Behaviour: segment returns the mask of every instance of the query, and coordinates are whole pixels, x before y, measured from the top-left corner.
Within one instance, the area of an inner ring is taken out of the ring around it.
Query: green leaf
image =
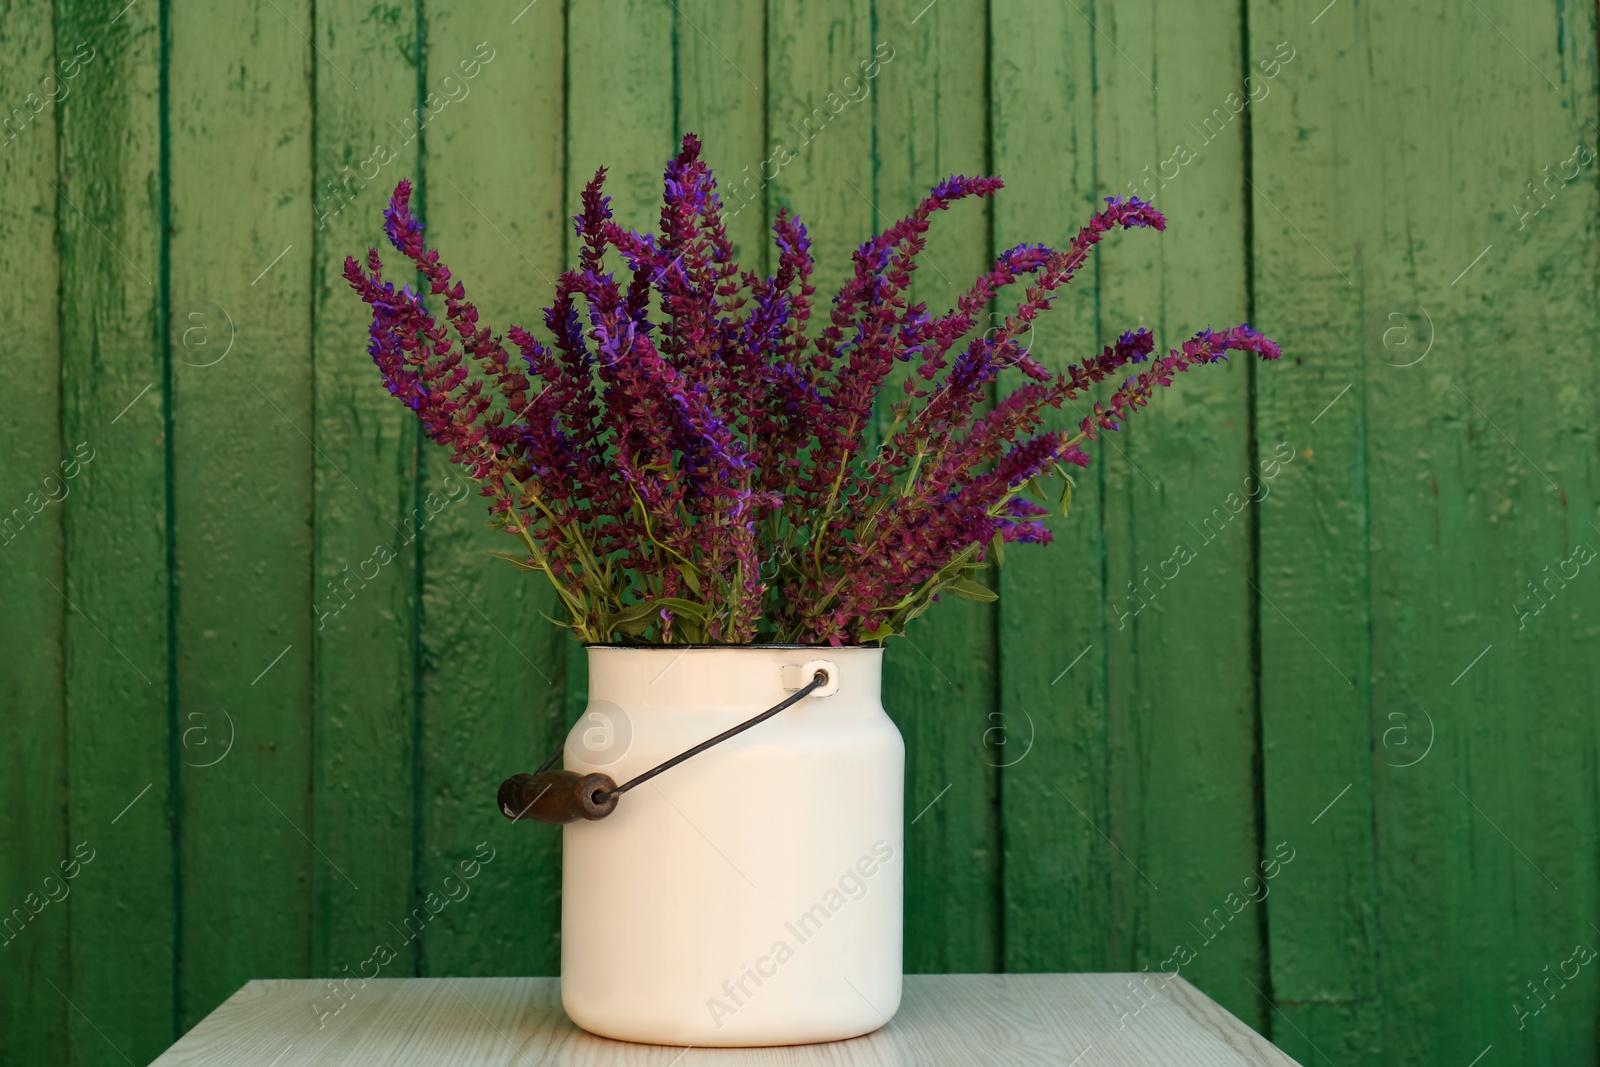
[[[611,591],[602,583],[597,575],[586,568],[581,572],[581,580],[584,587],[603,604],[611,595]]]
[[[509,562],[521,569],[527,571],[539,571],[542,569],[537,566],[529,563],[523,558],[499,552],[492,552],[489,554],[495,558],[504,560]]]
[[[677,568],[685,583],[694,594],[701,595],[702,591],[698,571],[694,568],[678,562]]]
[[[1061,516],[1065,517],[1069,514],[1075,481],[1067,471],[1057,464],[1056,471],[1062,477],[1063,485],[1059,506]]]
[[[629,637],[639,637],[655,623],[655,618],[647,617],[612,623],[612,629]]]
[[[864,636],[864,640],[870,642],[882,641],[891,636],[893,636],[899,632],[897,628],[890,622],[885,622],[876,630],[870,634]]]
[[[997,531],[992,539],[990,547],[997,565],[1004,566],[1004,538],[1001,532]]]
[[[600,630],[608,634],[614,632],[637,638],[659,623],[658,612],[664,608],[676,616],[675,629],[686,636],[690,633],[703,633],[704,625],[710,610],[706,605],[680,598],[670,597],[658,597],[641,600],[601,619]]]
[[[946,588],[962,599],[989,602],[998,600],[998,595],[992,590],[985,586],[965,578],[956,578],[947,584]]]
[[[922,596],[926,586],[924,586],[907,594],[899,601],[888,609],[890,612],[897,612],[912,605]]]
[[[703,622],[710,611],[705,605],[680,598],[662,597],[648,599],[628,606],[606,618],[605,625],[611,629],[622,629],[643,619],[647,627],[655,614],[664,608],[677,616],[691,618]]]
[[[674,621],[675,636],[681,635],[682,643],[695,644],[704,643],[705,639],[704,627],[696,620],[687,616],[680,616]]]

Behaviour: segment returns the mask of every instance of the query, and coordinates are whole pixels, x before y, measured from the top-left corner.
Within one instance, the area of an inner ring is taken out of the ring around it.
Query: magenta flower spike
[[[1023,343],[1103,238],[1117,229],[1165,229],[1166,219],[1147,202],[1112,197],[1061,250],[1030,243],[1009,249],[940,315],[909,299],[911,283],[934,216],[965,199],[999,194],[1001,179],[955,175],[936,185],[911,213],[856,249],[852,271],[817,329],[810,237],[797,217],[781,209],[773,222],[774,272],[766,278],[740,268],[723,222],[715,180],[695,136],[687,135],[665,171],[657,234],[628,231],[614,218],[602,168],[585,187],[574,223],[578,263],[558,277],[537,333],[519,324],[497,336],[424,236],[402,180],[384,213],[384,231],[422,290],[385,281],[378,252],[346,260],[345,277],[370,309],[369,351],[385,384],[488,497],[492,522],[517,538],[507,559],[550,580],[561,622],[587,643],[871,643],[901,632],[941,594],[994,599],[974,577],[1004,543],[1049,544],[1042,485],[1060,479],[1062,512],[1070,498],[1070,468],[1091,462],[1080,446],[1121,425],[1180,373],[1240,350],[1277,360],[1279,347],[1247,324],[1199,334],[1159,357],[1150,332],[1135,329],[1055,375]],[[1080,399],[1092,405],[1074,432],[1043,429],[1051,410]],[[1021,281],[1026,287],[1000,327],[978,332],[996,298]],[[874,449],[866,446],[874,414],[887,406],[894,422]],[[892,404],[881,397],[897,363],[909,368]],[[1022,380],[1008,391],[996,385],[1012,369]]]

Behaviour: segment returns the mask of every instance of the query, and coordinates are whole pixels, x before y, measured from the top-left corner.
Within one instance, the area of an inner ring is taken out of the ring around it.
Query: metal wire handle
[[[773,717],[829,683],[828,670],[818,668],[810,682],[785,699],[749,719],[690,748],[637,775],[621,785],[614,785],[609,777],[602,774],[580,776],[575,772],[549,770],[563,755],[565,741],[561,742],[532,775],[517,775],[505,781],[500,788],[499,804],[503,813],[513,820],[527,816],[537,820],[559,824],[582,818],[593,820],[610,814],[622,794],[697,755]],[[549,804],[538,804],[556,786],[557,791]],[[519,802],[534,790],[538,789],[525,804]]]
[[[700,753],[762,722],[797,703],[812,692],[828,683],[829,677],[825,670],[818,670],[814,675],[813,680],[789,697],[755,716],[679,754],[636,776],[608,793],[619,795]],[[534,773],[539,774],[545,772],[561,758],[565,743],[564,739]]]

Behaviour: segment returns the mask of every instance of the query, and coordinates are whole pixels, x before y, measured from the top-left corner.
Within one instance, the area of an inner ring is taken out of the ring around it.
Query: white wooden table
[[[830,1044],[748,1049],[702,1049],[621,1043],[588,1035],[563,1015],[556,978],[375,979],[340,1001],[322,980],[251,981],[154,1062],[157,1066],[299,1067],[336,1064],[346,1067],[505,1067],[513,1065],[641,1065],[691,1067],[696,1064],[873,1065],[907,1064],[1198,1067],[1295,1063],[1180,977],[1169,982],[1150,975],[1088,974],[907,976],[901,1009],[887,1026],[868,1036]]]

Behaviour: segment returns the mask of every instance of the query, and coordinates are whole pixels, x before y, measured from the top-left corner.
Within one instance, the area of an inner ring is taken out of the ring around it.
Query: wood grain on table
[[[335,998],[326,980],[251,981],[158,1059],[154,1067],[303,1067],[335,1063],[347,1067],[510,1067],[515,1064],[692,1066],[697,1063],[799,1065],[981,1064],[1176,1067],[1294,1066],[1291,1060],[1180,977],[1166,982],[1144,974],[908,976],[901,1009],[884,1029],[851,1041],[771,1048],[709,1049],[629,1044],[591,1036],[567,1019],[561,1008],[558,978],[378,979]]]

